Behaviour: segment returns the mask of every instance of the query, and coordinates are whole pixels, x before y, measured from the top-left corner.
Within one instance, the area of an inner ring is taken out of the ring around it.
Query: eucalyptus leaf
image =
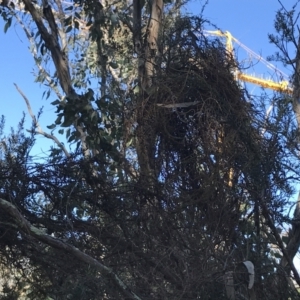
[[[56,126],[57,125],[53,124],[46,127],[51,130],[55,128]]]
[[[50,103],[53,105],[57,105],[62,103],[61,102],[60,100],[56,100]]]
[[[9,18],[5,24],[4,28],[4,32],[5,34],[10,26],[11,26],[12,18]]]
[[[113,69],[117,69],[119,67],[117,63],[115,62],[109,62],[109,64]]]

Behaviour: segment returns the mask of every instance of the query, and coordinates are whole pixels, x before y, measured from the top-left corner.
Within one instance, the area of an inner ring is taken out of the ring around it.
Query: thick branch
[[[115,285],[122,294],[129,299],[140,300],[142,299],[129,289],[125,284],[113,271],[113,270],[107,267],[95,259],[81,251],[77,248],[58,239],[46,234],[42,231],[32,225],[23,217],[15,206],[9,202],[5,200],[0,198],[0,209],[5,212],[14,219],[18,226],[21,231],[32,236],[37,239],[37,240],[55,248],[66,252],[71,254],[82,262],[92,266],[99,270],[103,275],[109,278]]]
[[[300,38],[299,36],[298,45],[295,61],[296,59],[296,68],[294,78],[293,87],[294,85],[293,92],[293,109],[296,116],[297,123],[299,129],[300,123],[300,54],[299,50],[300,42]]]
[[[145,50],[145,58],[144,73],[144,77],[142,81],[142,86],[145,90],[152,86],[152,81],[154,76],[155,58],[157,55],[159,50],[158,47],[158,37],[162,19],[163,9],[163,0],[153,0],[152,3],[151,14],[148,25],[147,30],[147,42]]]
[[[140,30],[139,17],[140,9],[139,5],[135,1],[134,12],[134,25],[133,34],[135,45],[135,50],[137,51],[139,58],[139,63],[138,72],[139,82],[143,90],[147,90],[152,86],[152,82],[154,75],[155,63],[155,59],[158,53],[158,37],[162,19],[163,11],[163,0],[152,0],[151,13],[147,27],[146,36],[146,42],[143,46],[143,50],[138,48],[140,42],[138,40],[141,34],[137,31]]]
[[[46,47],[50,50],[51,54],[58,76],[59,81],[62,88],[66,95],[74,95],[75,93],[72,86],[70,73],[69,71],[68,60],[65,54],[62,50],[58,41],[55,33],[50,34],[44,24],[42,18],[41,14],[36,10],[31,0],[23,0],[26,7],[30,13],[33,19],[37,26],[43,40],[44,40]],[[48,15],[49,19],[47,19],[49,24],[54,21]],[[48,9],[48,14],[51,14]]]
[[[133,39],[135,50],[136,53],[140,54],[141,46],[141,12],[142,8],[140,4],[141,4],[141,1],[139,0],[133,0]]]

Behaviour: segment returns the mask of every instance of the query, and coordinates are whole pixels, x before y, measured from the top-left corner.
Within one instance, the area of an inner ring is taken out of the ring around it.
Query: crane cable
[[[260,55],[255,52],[242,43],[227,31],[224,32],[220,30],[212,31],[208,30],[204,30],[204,35],[207,36],[215,36],[222,37],[227,39],[226,44],[227,49],[232,52],[233,51],[232,42],[233,41],[247,52],[247,53],[263,63],[268,68],[281,76],[281,80],[283,79],[288,80],[288,75],[283,72],[277,68],[272,64],[265,59]]]

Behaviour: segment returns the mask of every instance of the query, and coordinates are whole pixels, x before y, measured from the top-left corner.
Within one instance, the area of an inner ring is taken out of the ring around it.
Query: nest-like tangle
[[[239,205],[244,201],[239,180],[241,174],[254,169],[255,161],[260,160],[256,155],[260,144],[258,131],[253,120],[253,111],[244,91],[235,79],[234,74],[237,66],[221,44],[217,42],[208,42],[204,37],[200,37],[196,46],[184,44],[178,46],[175,52],[170,51],[168,58],[160,75],[156,79],[156,92],[144,99],[143,108],[143,113],[138,123],[144,128],[144,135],[148,149],[149,161],[154,170],[155,177],[162,181],[169,198],[169,207],[176,212],[184,207],[190,207],[194,219],[197,206],[203,221],[203,226],[209,226],[214,233],[220,232],[226,240],[233,232],[239,217]]]
[[[189,43],[185,40],[175,46],[177,51],[170,50],[161,72],[155,81],[156,89],[150,96],[146,95],[142,103],[143,111],[137,124],[143,128],[145,151],[148,155],[149,164],[157,181],[157,190],[161,189],[161,197],[151,204],[160,210],[163,222],[156,219],[157,235],[163,227],[174,235],[181,232],[188,247],[201,249],[203,254],[195,262],[192,258],[188,261],[201,269],[197,275],[199,280],[205,280],[201,274],[206,273],[208,282],[215,282],[214,275],[224,267],[220,262],[226,260],[233,248],[240,249],[229,259],[228,264],[242,260],[246,253],[245,230],[241,224],[241,218],[255,206],[255,193],[259,188],[264,156],[264,143],[259,131],[259,117],[247,98],[247,93],[235,79],[235,73],[238,67],[226,49],[217,41],[210,42],[204,37],[199,37],[197,44]],[[209,260],[212,255],[215,259]]]

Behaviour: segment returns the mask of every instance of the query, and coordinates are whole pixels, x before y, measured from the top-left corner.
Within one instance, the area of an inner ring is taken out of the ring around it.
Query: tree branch
[[[77,96],[72,86],[71,78],[68,64],[68,60],[65,54],[61,49],[60,45],[57,38],[54,33],[50,34],[44,24],[42,18],[41,14],[37,11],[33,4],[31,0],[23,0],[23,2],[30,13],[33,19],[37,26],[43,40],[44,40],[46,47],[50,50],[51,54],[58,76],[59,81],[61,86],[63,90],[67,96]],[[49,24],[52,22],[51,19],[47,19]]]
[[[44,132],[40,126],[40,125],[37,119],[32,110],[30,103],[28,99],[18,86],[14,83],[15,86],[17,90],[23,98],[24,99],[27,106],[27,109],[33,121],[33,122],[37,129],[37,133],[42,135],[49,139],[53,140],[57,145],[58,147],[62,149],[66,156],[66,157],[70,157],[70,155],[66,148],[65,147],[54,135]]]
[[[66,252],[72,254],[76,258],[85,263],[94,267],[100,271],[103,275],[111,279],[114,284],[123,295],[129,299],[138,300],[143,300],[127,287],[125,283],[115,274],[111,268],[107,267],[95,259],[81,251],[77,248],[58,239],[46,234],[41,230],[35,227],[28,222],[21,214],[18,210],[16,206],[5,200],[0,198],[0,206],[1,210],[6,212],[9,216],[13,218],[17,224],[19,229],[25,233],[30,235],[35,238],[39,241],[44,243],[52,247]]]
[[[300,276],[293,263],[293,258],[295,257],[290,257],[288,249],[285,247],[281,238],[271,217],[270,216],[269,211],[266,205],[263,201],[261,196],[260,203],[262,210],[263,215],[267,222],[270,228],[271,229],[280,249],[282,252],[284,258],[292,271],[294,275],[295,281],[296,281],[299,286],[300,284]],[[282,266],[282,261],[281,264]]]
[[[63,97],[60,92],[58,88],[55,84],[53,79],[52,79],[50,75],[45,69],[39,61],[38,52],[33,38],[29,30],[24,24],[17,14],[13,13],[16,19],[19,23],[20,25],[23,29],[30,43],[33,47],[31,53],[40,72],[40,74],[44,75],[46,80],[48,83],[50,87],[56,94],[59,99],[62,100]]]

